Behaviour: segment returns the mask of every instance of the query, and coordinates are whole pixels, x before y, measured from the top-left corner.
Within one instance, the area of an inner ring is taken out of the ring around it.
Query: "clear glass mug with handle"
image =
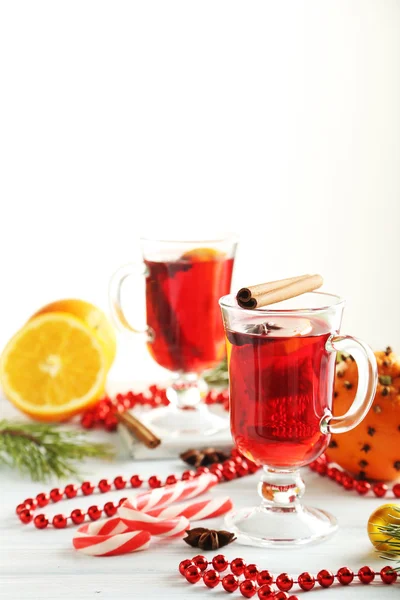
[[[328,446],[331,434],[349,431],[362,421],[373,401],[377,380],[377,369],[375,357],[371,349],[359,339],[339,334],[345,302],[337,296],[314,291],[264,308],[252,310],[240,308],[234,296],[229,294],[219,300],[226,334],[230,385],[230,419],[232,435],[239,450],[247,457],[264,467],[258,489],[261,500],[260,506],[240,510],[226,517],[229,530],[235,532],[239,542],[261,546],[302,544],[329,536],[337,528],[336,519],[325,511],[304,505],[299,501],[304,492],[304,484],[298,469],[315,460]],[[332,403],[337,350],[348,353],[358,362],[359,382],[355,399],[349,411],[343,416],[332,416]]]
[[[172,372],[172,382],[167,391],[170,406],[153,410],[145,416],[146,423],[162,435],[179,435],[183,433],[211,434],[227,426],[226,421],[211,412],[200,400],[204,387],[201,376],[203,372],[218,365],[226,354],[224,330],[222,325],[218,303],[219,298],[230,291],[231,282],[237,239],[236,235],[230,234],[211,240],[177,240],[141,239],[143,263],[138,265],[131,264],[121,267],[112,277],[109,290],[111,312],[117,327],[145,336],[149,352],[157,363]],[[132,277],[145,277],[147,326],[144,330],[136,329],[126,318],[121,301],[121,289],[125,279]]]

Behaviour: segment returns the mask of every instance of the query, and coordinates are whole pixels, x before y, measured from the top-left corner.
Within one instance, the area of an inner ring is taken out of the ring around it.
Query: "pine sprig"
[[[203,376],[207,384],[212,387],[226,386],[229,380],[228,371],[227,361],[225,358],[221,363],[211,370],[206,372]]]
[[[17,469],[23,474],[28,474],[34,481],[46,481],[53,476],[64,478],[79,475],[74,463],[88,457],[109,458],[113,455],[112,447],[107,444],[96,443],[88,441],[85,433],[80,431],[64,430],[53,425],[32,423],[25,423],[2,420],[0,424],[0,464],[4,464]]]

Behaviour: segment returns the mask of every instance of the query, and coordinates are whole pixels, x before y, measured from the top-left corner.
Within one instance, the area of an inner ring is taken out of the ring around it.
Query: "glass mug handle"
[[[370,347],[358,339],[351,336],[331,336],[326,343],[326,349],[329,353],[337,351],[349,353],[355,359],[358,369],[358,385],[356,395],[352,404],[347,412],[341,416],[333,416],[330,410],[321,423],[321,428],[322,432],[327,434],[334,433],[344,433],[354,428],[364,419],[372,404],[375,394],[377,383],[377,365],[375,357]]]
[[[134,327],[128,321],[122,308],[121,297],[121,292],[123,284],[128,277],[133,276],[147,276],[147,267],[143,264],[127,264],[122,266],[112,275],[109,286],[109,299],[111,316],[116,326],[122,331],[127,330],[132,333],[145,335],[148,342],[153,339],[151,328],[147,326],[145,328],[141,329]]]

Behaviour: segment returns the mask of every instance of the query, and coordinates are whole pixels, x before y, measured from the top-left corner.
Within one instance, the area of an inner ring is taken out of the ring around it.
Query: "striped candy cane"
[[[147,549],[150,543],[151,535],[148,531],[130,531],[128,527],[118,518],[100,522],[87,524],[79,528],[75,534],[73,540],[73,545],[76,550],[82,553],[93,556],[110,556],[134,552]]]
[[[221,516],[233,508],[233,504],[229,497],[221,497],[223,498],[207,499],[195,502],[192,501],[183,503],[179,505],[175,505],[162,508],[153,509],[149,510],[147,514],[162,519],[169,519],[182,516],[192,520],[199,520]]]
[[[190,526],[188,519],[184,516],[179,516],[175,518],[168,519],[155,517],[138,510],[129,501],[125,501],[118,510],[118,517],[128,526],[130,530],[143,530],[148,532],[152,535],[164,537],[182,537]]]
[[[136,496],[135,501],[136,508],[141,511],[147,512],[154,508],[158,508],[183,500],[189,499],[198,496],[207,491],[212,487],[217,484],[218,478],[211,473],[206,473],[192,480],[186,481],[179,481],[175,484],[170,485],[142,493]]]

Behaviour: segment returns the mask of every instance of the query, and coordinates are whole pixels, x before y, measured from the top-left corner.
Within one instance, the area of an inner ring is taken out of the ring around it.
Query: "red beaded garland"
[[[138,476],[140,475],[133,475],[130,479],[130,483],[132,488],[137,488],[139,487],[143,484],[143,480]]]
[[[36,499],[28,498],[26,499],[25,499],[23,503],[27,509],[35,509],[37,505],[37,501]]]
[[[127,483],[127,481],[121,476],[117,476],[116,478],[115,476],[113,483],[114,483],[114,487],[118,490],[124,489],[126,487]]]
[[[223,587],[226,591],[231,593],[235,591],[239,586],[239,581],[237,577],[236,578],[233,574],[229,574],[225,576],[224,576],[221,583]]]
[[[250,598],[255,595],[255,594],[257,590],[256,586],[252,580],[250,579],[245,579],[245,580],[241,582],[239,586],[240,592],[245,598]]]
[[[193,479],[195,477],[196,473],[192,470],[187,470],[183,472],[181,477],[182,481],[189,480]]]
[[[372,490],[373,488],[373,493],[378,497],[384,497],[386,494],[388,490],[388,486],[384,483],[377,483],[373,485]]]
[[[22,511],[26,510],[26,505],[24,503],[20,503],[22,504],[17,505],[16,510],[16,514],[19,515]]]
[[[359,569],[358,574],[357,574],[359,579],[363,584],[367,584],[371,583],[374,579],[375,577],[375,573],[371,568],[367,566],[364,566]]]
[[[220,576],[215,570],[211,569],[206,571],[203,575],[203,579],[204,583],[207,587],[212,588],[217,587],[220,582]]]
[[[87,481],[86,481],[81,484],[81,488],[82,492],[84,495],[88,495],[92,494],[94,490],[94,486],[91,482]]]
[[[47,505],[49,503],[50,499],[49,495],[45,493],[39,493],[36,497],[38,507],[43,507]]]
[[[24,509],[20,511],[18,516],[22,523],[27,524],[31,522],[33,518],[33,516],[29,509]]]
[[[157,476],[153,475],[148,480],[148,484],[151,489],[155,489],[161,487],[161,481]]]
[[[115,515],[117,511],[117,506],[115,506],[113,502],[106,502],[103,508],[105,514],[109,517],[111,517]]]
[[[168,476],[165,483],[167,484],[165,485],[171,485],[177,483],[177,480],[176,476],[172,474]]]
[[[400,483],[398,483],[393,486],[393,490],[394,495],[396,498],[400,498]]]
[[[288,600],[289,596],[286,592],[280,591],[278,592],[277,592],[273,595],[273,599],[276,600]]]
[[[324,570],[319,571],[317,575],[317,580],[320,586],[326,588],[330,587],[334,582],[334,576],[332,572],[324,569]]]
[[[101,493],[105,493],[111,490],[111,486],[110,482],[106,479],[103,479],[99,481],[98,486],[99,489]]]
[[[238,576],[243,574],[246,565],[245,564],[244,560],[241,558],[235,558],[230,564],[230,568],[233,574]]]

